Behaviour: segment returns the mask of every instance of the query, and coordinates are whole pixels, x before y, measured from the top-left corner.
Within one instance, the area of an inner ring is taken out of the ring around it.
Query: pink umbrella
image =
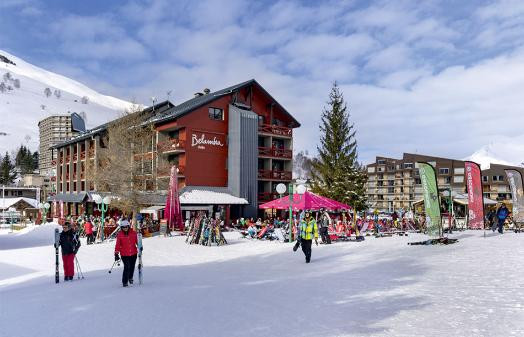
[[[303,195],[295,194],[293,196],[293,210],[314,210],[325,209],[329,210],[346,209],[351,209],[351,207],[347,205],[328,198],[317,195],[311,192],[306,191]],[[289,196],[286,196],[261,205],[260,204],[259,208],[264,209],[289,209]]]
[[[164,219],[166,219],[168,224],[169,228],[173,229],[184,230],[184,225],[182,220],[182,216],[179,197],[178,190],[178,184],[177,169],[175,165],[171,169],[170,181],[168,194],[166,202],[166,206],[164,214]]]

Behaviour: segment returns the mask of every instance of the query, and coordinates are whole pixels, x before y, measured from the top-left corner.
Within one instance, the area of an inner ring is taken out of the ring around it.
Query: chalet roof
[[[7,209],[12,206],[21,201],[23,201],[31,206],[31,207],[36,208],[38,204],[38,200],[29,198],[21,197],[17,197],[19,198],[0,198],[0,209]]]
[[[246,81],[214,92],[213,92],[199,96],[193,98],[173,107],[164,113],[153,118],[150,120],[156,124],[172,120],[180,117],[194,110],[219,98],[225,95],[228,95],[250,85],[255,85],[259,88],[277,104],[284,112],[287,115],[293,120],[293,127],[299,127],[300,123],[281,105],[254,79]]]

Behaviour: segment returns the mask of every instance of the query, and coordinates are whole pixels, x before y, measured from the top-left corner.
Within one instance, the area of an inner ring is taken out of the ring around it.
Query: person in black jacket
[[[60,235],[59,243],[58,243],[61,248],[64,273],[64,281],[72,281],[74,274],[74,264],[75,256],[78,251],[80,247],[80,241],[76,232],[76,231],[71,228],[71,224],[68,222],[63,223],[63,229]]]

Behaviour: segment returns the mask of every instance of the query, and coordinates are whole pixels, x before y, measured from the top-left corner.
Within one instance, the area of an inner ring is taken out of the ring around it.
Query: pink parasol
[[[166,219],[168,224],[169,228],[184,231],[184,225],[182,219],[182,215],[178,191],[178,182],[177,169],[175,165],[171,169],[170,181],[168,194],[166,202],[166,206],[164,214],[164,219]]]
[[[344,209],[348,210],[352,208],[347,205],[325,197],[317,195],[311,192],[306,191],[303,195],[295,194],[293,196],[293,210],[317,210],[321,209],[334,210]],[[259,208],[264,209],[289,209],[289,195],[281,198],[265,203],[259,206]]]

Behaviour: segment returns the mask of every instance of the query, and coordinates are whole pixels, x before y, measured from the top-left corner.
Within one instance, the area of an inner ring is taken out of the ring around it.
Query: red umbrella
[[[170,181],[168,194],[166,202],[166,206],[164,214],[164,219],[166,219],[168,224],[169,228],[173,229],[184,230],[184,225],[182,220],[182,216],[179,197],[178,190],[178,184],[177,169],[175,165],[171,169]]]
[[[347,209],[351,209],[351,207],[347,205],[328,198],[317,195],[311,192],[306,191],[303,195],[295,194],[293,196],[293,210],[314,210],[325,209],[330,210]],[[286,196],[261,205],[260,204],[259,208],[264,209],[281,209],[281,210],[289,208],[289,196]]]

